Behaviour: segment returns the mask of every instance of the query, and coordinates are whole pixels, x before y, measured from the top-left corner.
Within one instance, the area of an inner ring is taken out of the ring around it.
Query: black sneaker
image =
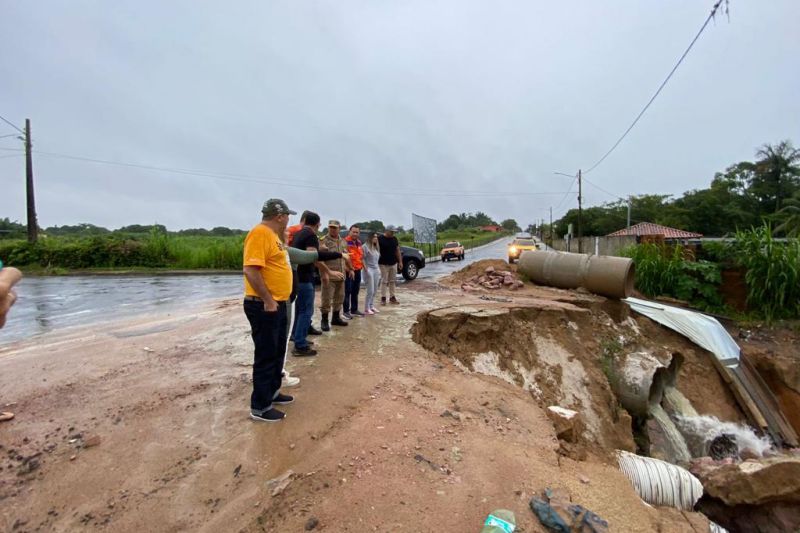
[[[309,356],[316,356],[318,352],[309,346],[302,348],[294,347],[292,351],[293,355],[298,357]]]
[[[308,335],[322,335],[322,331],[315,329],[312,324],[308,329]]]
[[[381,304],[386,304],[386,297],[381,297]]]
[[[265,422],[278,422],[282,420],[286,417],[286,414],[274,408],[272,408],[261,414],[250,413],[250,418],[256,421]]]
[[[316,344],[313,341],[306,339],[306,344],[311,347],[312,347]],[[295,344],[295,341],[293,340],[290,341],[294,344]]]
[[[390,303],[393,304],[399,304],[399,302],[395,297],[391,297],[390,299]]]
[[[286,405],[290,404],[294,402],[294,397],[290,395],[280,393],[273,399],[273,403],[279,405]]]

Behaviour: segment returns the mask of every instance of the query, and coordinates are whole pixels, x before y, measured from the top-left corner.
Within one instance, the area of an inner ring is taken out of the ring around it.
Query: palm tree
[[[791,196],[798,187],[798,176],[800,176],[800,150],[793,147],[791,141],[785,140],[775,145],[765,144],[757,151],[756,174],[751,183],[751,190],[762,200],[774,205],[772,212],[776,213],[781,209],[783,199]]]

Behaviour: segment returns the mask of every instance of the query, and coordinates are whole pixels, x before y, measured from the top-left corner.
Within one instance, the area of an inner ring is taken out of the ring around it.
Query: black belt
[[[256,296],[253,296],[247,295],[244,297],[244,301],[250,301],[263,302],[263,301],[260,297]],[[276,303],[280,306],[282,305],[286,305],[286,301],[277,301]]]

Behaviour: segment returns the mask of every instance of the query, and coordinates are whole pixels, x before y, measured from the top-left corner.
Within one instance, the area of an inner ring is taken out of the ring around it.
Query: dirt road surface
[[[0,531],[307,531],[477,532],[490,510],[503,507],[515,511],[520,532],[544,531],[528,507],[529,498],[546,487],[566,490],[573,500],[608,520],[613,531],[700,531],[709,526],[701,515],[647,507],[614,465],[598,460],[577,462],[560,455],[552,424],[526,391],[506,381],[472,373],[413,342],[410,331],[418,312],[480,299],[420,279],[399,291],[401,306],[384,306],[380,315],[357,320],[318,339],[319,357],[289,360],[292,372],[303,380],[283,423],[258,424],[248,418],[252,346],[239,299],[208,303],[185,312],[160,314],[99,326],[67,329],[0,348],[0,405],[10,404],[17,418],[0,426]]]

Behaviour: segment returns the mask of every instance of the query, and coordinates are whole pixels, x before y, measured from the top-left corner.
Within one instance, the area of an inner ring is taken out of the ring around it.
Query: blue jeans
[[[346,313],[354,313],[358,311],[358,298],[360,289],[362,270],[356,270],[354,273],[354,277],[352,280],[348,277],[345,278],[345,296],[343,304],[343,311]]]
[[[282,372],[286,352],[287,314],[287,302],[279,302],[277,311],[269,313],[265,311],[263,302],[244,300],[244,311],[251,325],[251,333],[254,344],[253,389],[251,396],[251,412],[260,415],[271,408],[273,400],[278,393],[281,386]]]
[[[296,319],[292,339],[296,348],[304,349],[308,347],[307,337],[314,311],[314,302],[315,292],[313,283],[298,283],[297,298],[295,304]]]

